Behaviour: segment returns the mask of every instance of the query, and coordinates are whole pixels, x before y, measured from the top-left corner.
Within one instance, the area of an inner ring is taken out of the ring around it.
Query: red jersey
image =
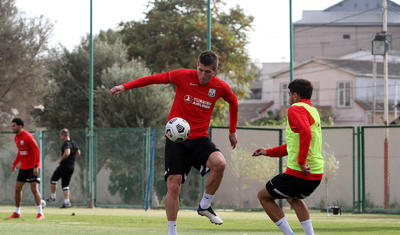
[[[290,127],[293,132],[299,133],[300,142],[298,160],[298,164],[302,165],[306,164],[306,157],[307,157],[312,136],[311,129],[310,127],[315,121],[309,112],[304,107],[300,106],[291,106],[288,110],[288,122]],[[288,167],[285,172],[285,174],[292,175],[301,178],[312,180],[322,180],[323,174],[314,174],[304,175],[303,173]],[[287,148],[286,144],[273,148],[267,149],[267,155],[271,157],[282,157],[288,155]],[[302,99],[297,102],[303,102],[311,106],[312,106],[310,100],[306,99]]]
[[[189,123],[191,128],[189,138],[191,139],[205,136],[209,136],[208,130],[213,109],[217,100],[221,97],[229,103],[230,121],[230,132],[232,133],[236,132],[236,128],[238,109],[238,103],[235,95],[227,83],[214,76],[211,79],[207,85],[200,85],[198,79],[197,70],[185,69],[180,69],[172,71],[144,77],[122,84],[126,90],[153,84],[163,84],[172,83],[176,85],[176,92],[173,104],[170,111],[168,119],[169,120],[174,117],[180,117],[184,119]]]
[[[24,130],[23,130],[18,134],[16,135],[14,139],[16,145],[18,149],[18,153],[14,162],[13,161],[13,166],[17,166],[21,161],[20,169],[33,169],[36,165],[39,169],[40,167],[40,151],[38,146],[34,138],[31,134]]]

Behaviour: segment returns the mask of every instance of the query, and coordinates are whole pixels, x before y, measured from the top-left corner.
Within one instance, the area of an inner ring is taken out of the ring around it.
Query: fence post
[[[36,139],[38,143],[38,145],[40,152],[40,163],[41,167],[40,174],[39,176],[42,182],[39,185],[39,190],[41,194],[41,198],[43,199],[45,198],[44,185],[44,181],[43,183],[44,177],[44,171],[45,165],[43,157],[44,156],[44,152],[43,145],[44,147],[43,140],[43,133],[41,130],[35,132]]]
[[[282,129],[279,129],[279,142],[278,146],[279,146],[283,144],[283,133]],[[283,171],[283,161],[281,156],[279,159],[279,173],[280,175]],[[283,200],[281,199],[279,199],[279,207],[282,208],[283,206]]]
[[[361,142],[361,138],[360,134],[361,130],[360,126],[357,126],[357,157],[358,155],[357,162],[357,182],[358,190],[357,195],[358,201],[357,208],[358,212],[362,212],[361,203],[361,184],[362,186],[361,179]]]
[[[360,127],[361,147],[361,176],[362,188],[361,186],[362,191],[362,195],[361,199],[362,205],[362,211],[363,213],[366,212],[366,204],[365,185],[365,140],[364,131],[364,127]]]

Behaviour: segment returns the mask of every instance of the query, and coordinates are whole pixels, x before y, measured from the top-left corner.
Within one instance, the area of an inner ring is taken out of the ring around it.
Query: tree
[[[173,97],[173,90],[170,86],[156,85],[139,88],[124,93],[116,97],[110,97],[109,89],[113,86],[151,74],[149,70],[140,61],[127,59],[126,48],[113,31],[102,32],[94,40],[94,124],[95,128],[108,128],[145,127],[164,126]],[[45,110],[41,115],[42,121],[49,127],[59,129],[64,127],[81,129],[87,127],[88,113],[88,94],[89,60],[88,41],[84,40],[72,53],[66,50],[58,54],[53,55],[53,63],[50,73],[54,88],[53,92],[46,97]],[[108,170],[110,184],[108,188],[112,194],[119,193],[125,203],[138,203],[141,192],[141,173],[145,166],[141,161],[144,136],[139,128],[137,131],[111,131],[105,135],[97,134],[98,141],[97,152],[96,172],[99,173],[103,168]],[[162,165],[163,159],[157,158],[155,164]],[[78,162],[83,170],[83,162]]]
[[[123,37],[123,42],[127,45],[130,58],[141,58],[149,69],[156,73],[179,68],[195,68],[199,53],[206,49],[207,39],[206,35],[207,29],[207,0],[154,0],[149,3],[150,10],[147,12],[144,20],[122,23],[120,32]],[[249,81],[254,80],[259,70],[251,63],[245,47],[248,43],[248,31],[251,30],[252,16],[246,16],[240,7],[233,8],[226,12],[220,10],[224,3],[220,0],[214,0],[212,8],[212,35],[211,39],[212,49],[220,56],[220,67],[219,72],[222,76],[233,88],[236,94],[241,98],[246,95]],[[223,102],[217,102],[213,117],[213,124],[221,124],[226,108]]]
[[[28,114],[32,111],[34,106],[40,104],[47,87],[46,78],[46,60],[45,55],[48,49],[47,44],[52,27],[48,20],[42,17],[35,19],[26,19],[20,16],[18,10],[15,6],[15,0],[0,0],[0,110],[4,113],[0,116],[7,120],[0,120],[0,122],[9,124],[9,116],[19,115],[23,117],[28,124],[33,120],[28,120]]]
[[[143,64],[135,60],[131,61],[127,60],[126,48],[112,31],[100,33],[94,40],[94,69],[93,73],[94,81],[94,124],[95,128],[118,127],[139,127],[160,126],[164,124],[168,114],[168,107],[172,99],[171,88],[163,86],[153,86],[137,89],[133,92],[128,92],[118,97],[110,97],[109,92],[110,87],[150,74],[149,70],[145,68]],[[64,127],[73,128],[84,128],[88,126],[89,78],[89,52],[88,41],[86,38],[74,51],[70,52],[65,49],[60,53],[54,55],[49,75],[54,86],[51,93],[45,97],[45,110],[40,114],[43,124],[52,129],[59,129]]]
[[[330,151],[330,147],[328,143],[325,143],[325,147],[323,151],[322,150],[322,154],[324,158],[324,176],[323,180],[325,184],[325,201],[327,210],[327,212],[329,208],[328,187],[328,183],[336,177],[338,173],[337,171],[339,168],[340,163],[339,162],[336,158],[334,152]]]
[[[251,183],[255,181],[263,184],[269,179],[278,174],[279,174],[279,159],[262,156],[252,157],[252,153],[243,148],[239,147],[233,151],[230,157],[232,165],[231,167],[233,172],[237,178],[238,182],[235,187],[236,190],[240,196],[244,193],[247,193],[248,184],[245,183]],[[253,146],[255,150],[258,146]]]

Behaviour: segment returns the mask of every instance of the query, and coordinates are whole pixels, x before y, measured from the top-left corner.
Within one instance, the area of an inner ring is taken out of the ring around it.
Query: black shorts
[[[200,171],[201,175],[203,176],[210,170],[206,167],[206,163],[211,153],[218,151],[220,151],[216,146],[208,137],[203,137],[196,139],[188,139],[182,143],[177,143],[173,142],[166,138],[165,151],[165,179],[166,181],[169,175],[182,174],[182,183],[184,183],[191,168],[193,167]]]
[[[319,185],[320,181],[309,180],[300,178],[290,175],[282,173],[282,174],[276,176],[266,183],[266,188],[270,195],[278,199],[291,198],[295,199],[300,198],[298,199],[303,199],[309,196]]]
[[[20,169],[17,177],[17,181],[23,182],[27,182],[31,183],[34,182],[40,183],[40,170],[38,170],[38,175],[36,176],[34,176],[33,171],[35,169],[31,168],[33,169]]]
[[[74,169],[73,167],[66,167],[61,165],[57,167],[53,174],[51,178],[51,184],[57,184],[57,182],[61,177],[62,181],[62,187],[63,191],[68,190],[69,190],[69,185],[71,177],[73,173]]]

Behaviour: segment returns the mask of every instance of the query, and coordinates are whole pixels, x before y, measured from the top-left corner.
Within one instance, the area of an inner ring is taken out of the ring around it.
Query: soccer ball
[[[189,136],[190,130],[190,126],[188,122],[182,118],[177,117],[170,119],[167,123],[165,129],[165,133],[168,139],[172,141],[177,143],[181,143],[186,140]]]
[[[46,201],[45,200],[41,200],[41,204],[42,208],[45,208],[46,206]]]

